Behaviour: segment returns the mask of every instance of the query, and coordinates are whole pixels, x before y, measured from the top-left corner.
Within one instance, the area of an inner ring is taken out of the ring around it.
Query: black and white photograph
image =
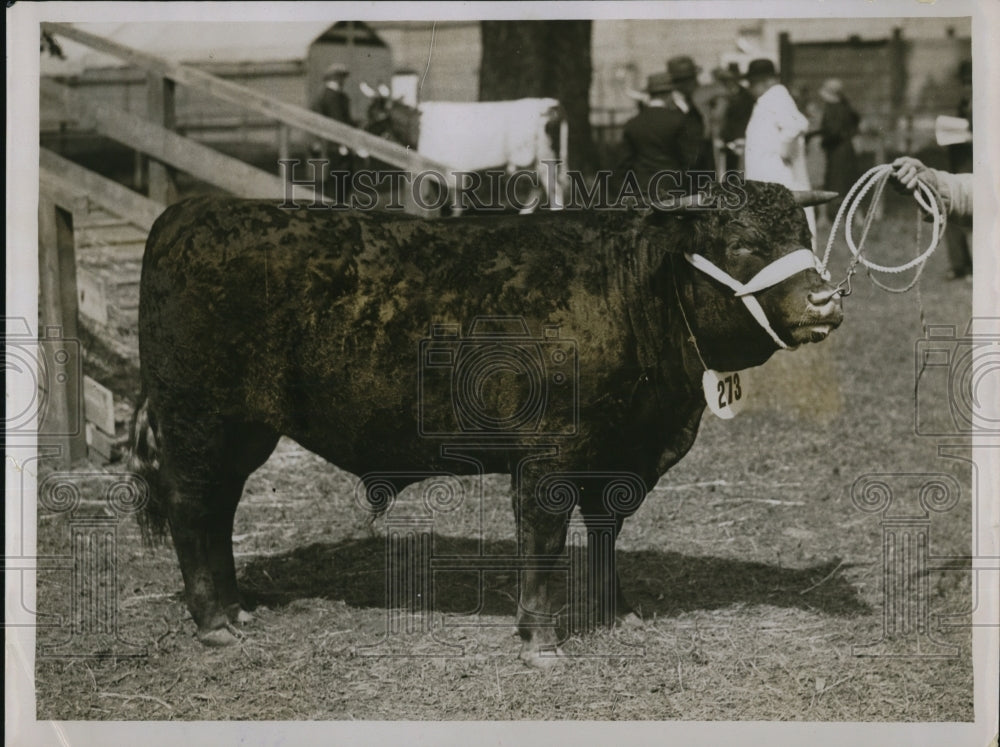
[[[1000,618],[1000,337],[996,83],[1000,7],[994,0],[943,2],[613,2],[609,3],[8,3],[5,373],[5,728],[8,744],[343,744],[590,743],[996,745]]]

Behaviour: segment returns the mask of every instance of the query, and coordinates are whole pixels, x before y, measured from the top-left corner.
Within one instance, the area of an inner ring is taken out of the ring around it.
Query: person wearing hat
[[[350,72],[344,63],[334,62],[326,70],[323,77],[324,85],[321,91],[314,100],[311,109],[327,117],[346,124],[355,125],[350,110],[350,100],[344,89],[345,82]]]
[[[344,88],[349,71],[345,63],[333,62],[324,73],[324,87],[313,100],[310,109],[324,116],[354,127],[356,124],[351,115],[349,98]],[[345,145],[332,142],[319,142],[313,143],[313,150],[320,157],[329,161],[329,169],[331,173],[336,172],[334,183],[337,201],[342,201],[346,199],[349,180],[347,176],[353,169],[353,158],[351,152]]]
[[[698,169],[713,171],[710,147],[707,141],[703,117],[692,101],[691,96],[698,86],[697,74],[700,70],[689,56],[678,56],[668,60],[666,73],[657,73],[649,76],[647,86],[649,100],[643,110],[625,124],[623,136],[624,155],[619,168],[620,176],[625,177],[631,172],[643,195],[663,195],[679,188],[687,192],[694,192],[694,185],[688,182],[687,172]],[[669,176],[662,172],[672,172]]]
[[[731,171],[740,169],[745,143],[746,128],[754,107],[755,98],[741,82],[738,65],[732,63],[725,69],[720,69],[717,78],[725,87],[727,95],[726,105],[719,133],[724,148],[726,169]]]
[[[749,90],[756,100],[746,131],[745,160],[745,175],[748,180],[775,182],[794,190],[811,190],[805,155],[805,135],[809,127],[809,121],[799,110],[787,88],[781,84],[774,63],[769,58],[751,60],[743,77],[747,80]],[[815,208],[809,206],[805,211],[815,245],[816,229]]]
[[[857,134],[860,117],[843,94],[843,85],[839,79],[830,78],[823,83],[819,90],[819,96],[823,103],[822,115],[817,133],[825,156],[824,189],[835,192],[841,195],[826,204],[827,216],[831,221],[838,211],[843,198],[860,175],[858,167],[857,157],[853,144],[853,137]]]

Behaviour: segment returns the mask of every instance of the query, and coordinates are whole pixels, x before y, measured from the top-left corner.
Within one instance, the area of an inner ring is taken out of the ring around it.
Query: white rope
[[[933,228],[931,239],[927,248],[910,261],[898,266],[889,266],[878,264],[864,257],[862,249],[872,221],[874,211],[870,209],[864,225],[860,239],[856,242],[853,233],[853,218],[864,197],[874,188],[871,205],[877,202],[893,170],[892,164],[882,164],[869,169],[851,188],[841,204],[831,229],[821,265],[826,271],[840,222],[846,217],[844,228],[844,238],[854,258],[848,276],[852,273],[854,265],[860,263],[871,271],[894,274],[919,267],[918,276],[927,260],[937,247],[942,237],[946,223],[946,216],[940,196],[932,186],[918,179],[913,195],[919,206],[932,216]]]

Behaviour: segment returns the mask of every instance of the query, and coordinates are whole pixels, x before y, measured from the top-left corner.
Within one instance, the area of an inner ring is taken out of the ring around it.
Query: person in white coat
[[[810,190],[811,186],[808,175],[805,151],[805,137],[810,121],[799,110],[787,88],[781,84],[773,62],[763,58],[751,61],[745,74],[749,89],[756,99],[746,131],[745,156],[745,177],[749,180],[775,182],[794,190]],[[815,209],[809,206],[805,211],[815,246],[816,236],[816,222]]]

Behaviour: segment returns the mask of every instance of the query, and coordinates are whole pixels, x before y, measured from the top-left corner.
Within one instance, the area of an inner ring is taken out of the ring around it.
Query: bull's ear
[[[391,92],[387,85],[383,83],[379,85],[377,90],[380,95],[385,98],[390,98]]]
[[[836,192],[819,190],[792,190],[793,198],[796,204],[802,207],[816,206],[831,201],[840,195]]]
[[[365,81],[360,81],[359,88],[363,95],[369,98],[375,98],[377,95],[376,91]]]

